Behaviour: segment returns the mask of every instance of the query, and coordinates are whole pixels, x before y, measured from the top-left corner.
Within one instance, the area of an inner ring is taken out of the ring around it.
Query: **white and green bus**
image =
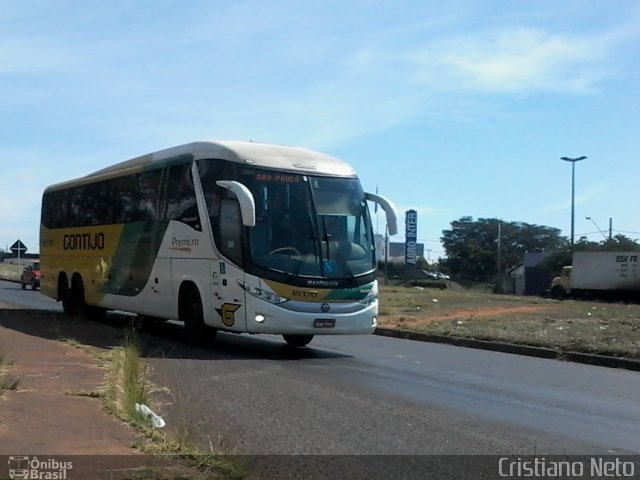
[[[49,186],[43,194],[40,243],[41,292],[62,302],[65,313],[101,314],[107,310],[126,311],[149,317],[181,320],[190,336],[215,335],[216,330],[282,335],[291,346],[304,346],[317,334],[366,334],[374,331],[378,309],[374,241],[367,201],[377,202],[385,211],[390,235],[397,232],[397,214],[392,203],[380,196],[364,192],[353,168],[342,161],[327,155],[300,148],[245,142],[194,142],[131,159],[72,181]]]

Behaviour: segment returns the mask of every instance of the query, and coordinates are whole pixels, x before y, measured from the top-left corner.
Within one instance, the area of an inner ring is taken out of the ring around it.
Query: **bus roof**
[[[147,167],[153,164],[160,164],[164,161],[169,161],[185,155],[193,156],[194,160],[205,159],[219,159],[278,170],[327,176],[353,177],[357,174],[349,164],[337,158],[328,155],[303,148],[270,144],[238,141],[199,141],[162,150],[130,159],[97,171],[77,179],[50,186],[49,189],[56,189],[63,186],[78,184],[94,181],[101,177],[107,178],[116,176],[121,172]]]

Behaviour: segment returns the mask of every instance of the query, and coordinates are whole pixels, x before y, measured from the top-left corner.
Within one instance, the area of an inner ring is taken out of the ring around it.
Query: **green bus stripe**
[[[114,255],[107,279],[101,289],[101,293],[134,296],[140,293],[147,283],[160,247],[170,221],[158,221],[156,222],[133,222],[125,225]]]
[[[373,287],[373,282],[368,284],[353,288],[347,289],[335,289],[330,292],[325,298],[325,300],[360,300],[366,297],[371,291]]]

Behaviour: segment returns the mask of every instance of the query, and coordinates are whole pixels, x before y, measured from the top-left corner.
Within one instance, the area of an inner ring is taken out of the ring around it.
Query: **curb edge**
[[[603,355],[553,349],[551,348],[475,339],[471,338],[441,335],[399,330],[378,327],[373,333],[376,335],[424,342],[446,344],[456,346],[486,350],[541,358],[561,360],[611,368],[621,368],[633,371],[640,371],[640,360],[635,360]]]

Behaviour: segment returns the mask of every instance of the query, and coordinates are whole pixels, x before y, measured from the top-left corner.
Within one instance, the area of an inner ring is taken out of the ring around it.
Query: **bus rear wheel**
[[[62,300],[63,312],[69,315],[75,315],[82,312],[84,304],[84,288],[81,277],[74,277],[71,283],[71,287],[69,287],[65,278],[61,278],[59,282],[59,298]]]
[[[292,347],[298,348],[306,346],[309,342],[313,339],[314,335],[308,335],[284,334],[283,337],[287,344]]]

